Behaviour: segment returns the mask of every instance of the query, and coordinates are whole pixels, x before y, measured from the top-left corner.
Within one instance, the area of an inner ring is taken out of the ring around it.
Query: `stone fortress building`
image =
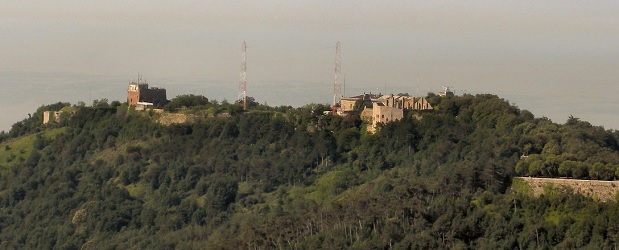
[[[432,110],[433,108],[424,97],[416,97],[405,95],[395,95],[391,94],[387,95],[375,94],[365,94],[349,97],[342,97],[340,101],[340,112],[344,114],[353,111],[357,101],[370,101],[372,104],[372,108],[365,107],[361,114],[361,118],[370,125],[367,130],[374,133],[379,123],[386,123],[402,119],[404,115],[404,110],[414,110],[419,111],[428,110]]]
[[[129,106],[134,106],[142,109],[148,106],[160,106],[166,104],[168,101],[166,95],[166,88],[149,87],[148,83],[141,82],[139,78],[137,82],[130,82],[128,87],[127,102]]]

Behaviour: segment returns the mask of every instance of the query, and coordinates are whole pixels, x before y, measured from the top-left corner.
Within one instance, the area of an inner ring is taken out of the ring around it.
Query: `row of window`
[[[385,116],[383,115],[379,116],[377,113],[376,118],[379,119],[380,118],[381,119],[385,119]],[[387,123],[389,120],[389,118],[387,118],[386,121]]]

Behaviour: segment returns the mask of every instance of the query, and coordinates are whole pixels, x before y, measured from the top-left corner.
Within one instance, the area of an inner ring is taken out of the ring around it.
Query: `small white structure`
[[[136,104],[136,108],[134,109],[139,110],[144,110],[150,107],[153,107],[154,105],[154,103],[146,102],[137,102]]]

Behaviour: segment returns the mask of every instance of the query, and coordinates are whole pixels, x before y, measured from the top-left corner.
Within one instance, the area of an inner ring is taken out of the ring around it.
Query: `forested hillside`
[[[96,101],[92,107],[77,105],[75,114],[62,115],[60,124],[41,124],[43,110],[59,110],[70,103],[59,103],[41,107],[29,118],[15,124],[10,132],[0,135],[0,248],[8,249],[334,249],[539,248],[616,248],[619,243],[619,204],[616,198],[602,203],[569,191],[549,188],[543,196],[536,197],[512,190],[512,177],[520,175],[561,176],[584,178],[613,179],[619,176],[619,134],[571,117],[562,125],[513,106],[494,95],[466,95],[459,97],[443,98],[430,94],[427,98],[435,108],[433,112],[409,113],[402,120],[383,125],[376,134],[368,134],[358,113],[347,116],[322,115],[329,106],[314,104],[299,108],[259,105],[251,100],[249,111],[242,111],[239,105],[188,95],[173,100],[164,110],[202,115],[206,118],[189,124],[163,125],[157,123],[157,113],[135,111],[118,102]]]

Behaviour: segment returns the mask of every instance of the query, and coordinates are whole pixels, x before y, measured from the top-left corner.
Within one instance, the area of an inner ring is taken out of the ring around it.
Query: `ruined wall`
[[[51,112],[53,111],[44,111],[43,114],[43,124],[47,124],[50,120],[51,115],[52,116]]]
[[[54,122],[59,123],[60,121],[60,114],[63,112],[61,111],[44,111],[43,114],[43,124],[46,124],[53,121]]]
[[[431,110],[434,108],[428,102],[425,98],[421,98],[416,102],[415,103],[413,109],[416,110]]]
[[[412,109],[415,101],[415,97],[403,97],[402,103],[402,107],[405,109],[409,110]]]

